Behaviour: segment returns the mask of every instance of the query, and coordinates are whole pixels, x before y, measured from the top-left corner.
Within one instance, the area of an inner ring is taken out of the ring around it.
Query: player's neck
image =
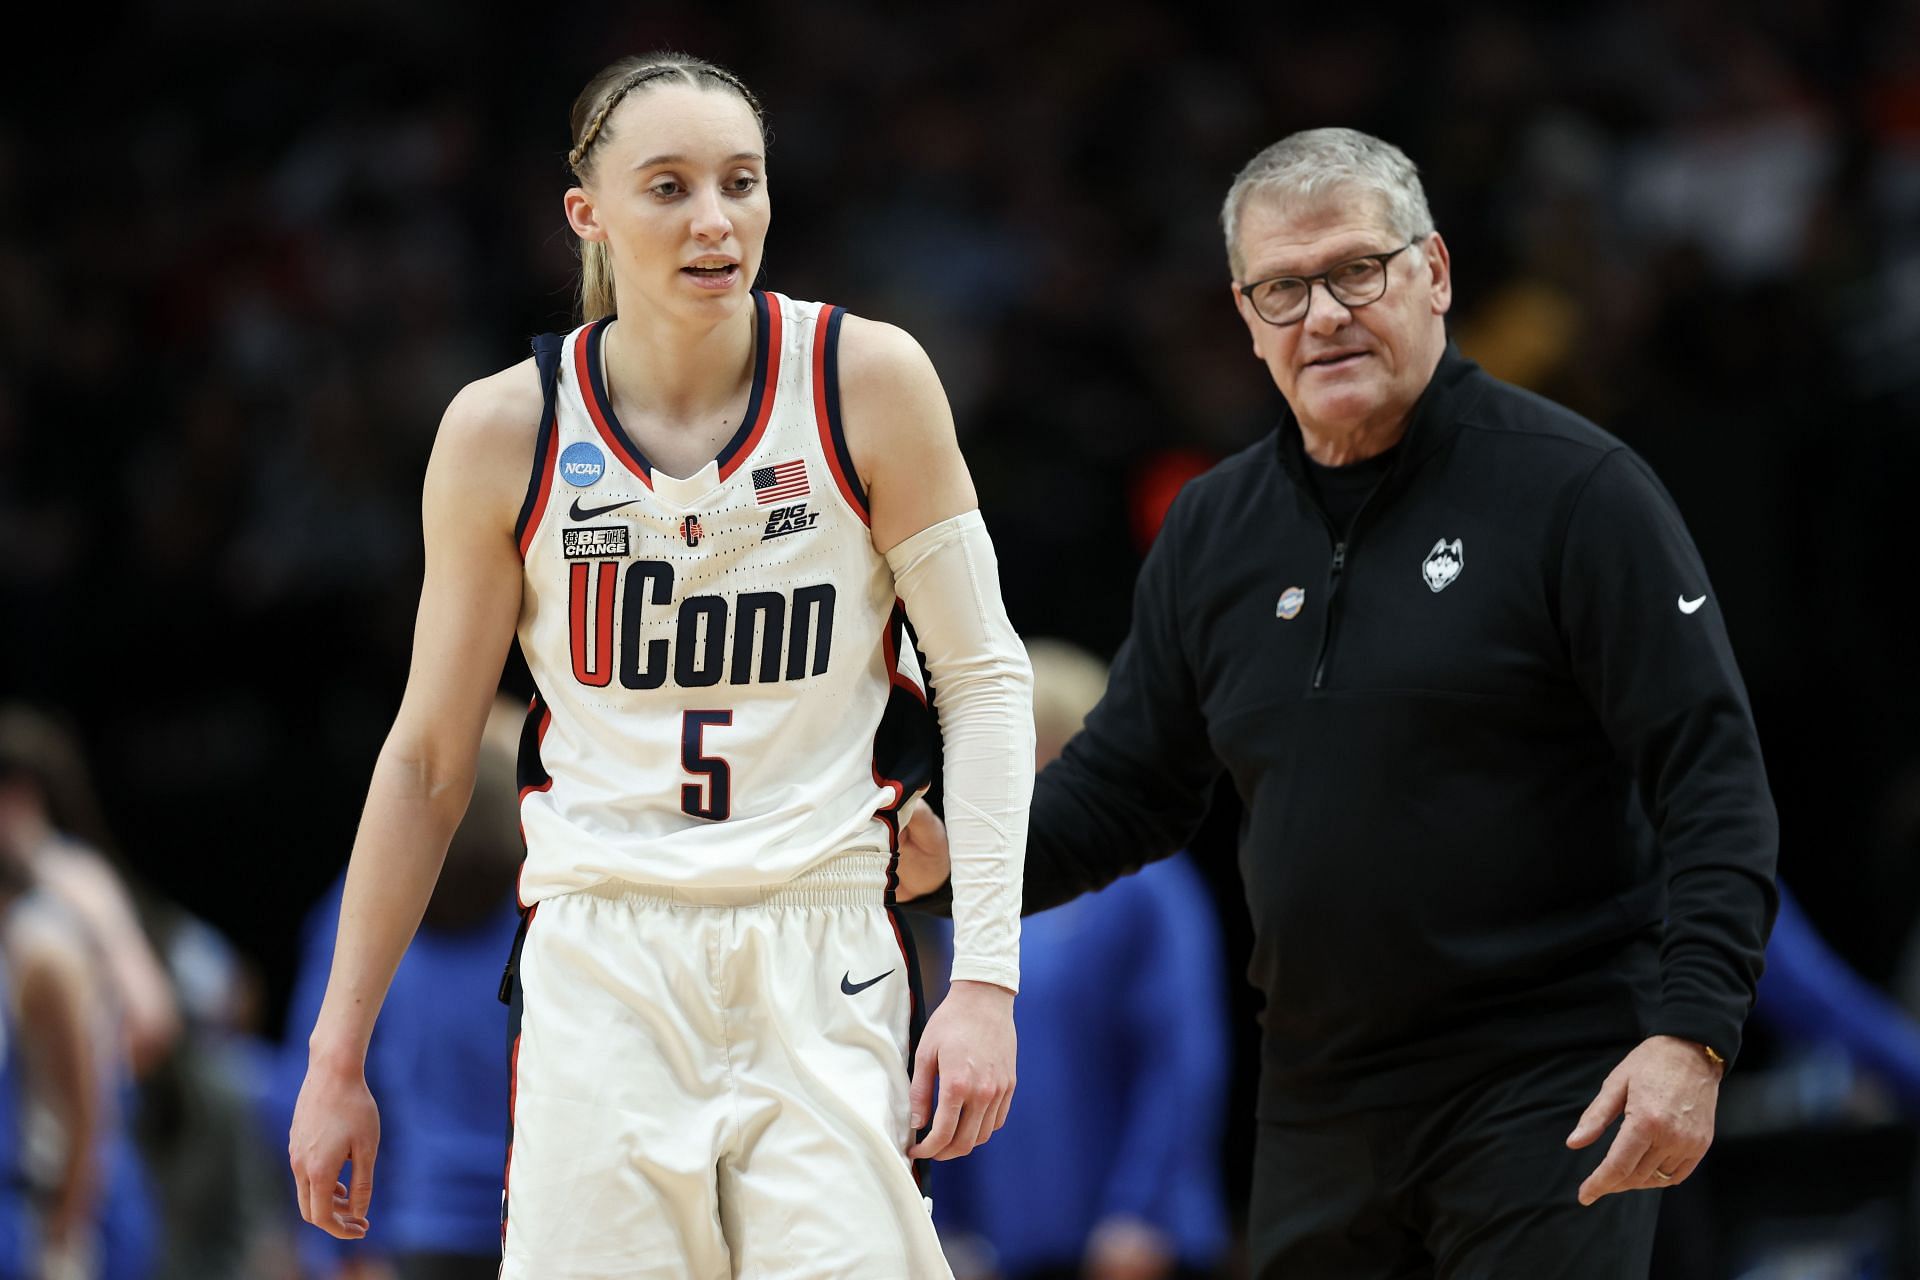
[[[603,370],[622,420],[631,424],[644,420],[663,426],[710,423],[735,401],[752,374],[754,309],[747,306],[720,323],[709,327],[692,327],[670,316],[642,309],[615,321],[602,344]]]

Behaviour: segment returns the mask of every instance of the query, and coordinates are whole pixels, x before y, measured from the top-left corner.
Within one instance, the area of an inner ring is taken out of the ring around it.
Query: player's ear
[[[563,197],[564,210],[569,224],[582,240],[603,241],[607,238],[605,229],[598,222],[592,196],[582,187],[576,186],[569,189]]]

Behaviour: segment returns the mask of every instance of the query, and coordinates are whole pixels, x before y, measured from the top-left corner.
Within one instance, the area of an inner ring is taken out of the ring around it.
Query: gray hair
[[[1416,167],[1399,147],[1353,129],[1332,127],[1297,132],[1265,148],[1241,169],[1222,204],[1221,219],[1229,260],[1236,276],[1242,268],[1236,236],[1244,206],[1256,194],[1270,194],[1292,202],[1313,203],[1332,193],[1365,192],[1381,197],[1391,232],[1410,241],[1432,233],[1433,221]]]

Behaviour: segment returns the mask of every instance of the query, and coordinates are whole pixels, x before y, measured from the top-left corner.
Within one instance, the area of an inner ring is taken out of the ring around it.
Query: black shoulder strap
[[[535,337],[531,344],[542,385],[543,407],[536,435],[532,471],[524,500],[515,525],[515,540],[521,543],[524,555],[527,529],[546,492],[549,456],[557,430],[556,415],[557,386],[565,335],[548,333]]]
[[[564,343],[564,334],[548,333],[534,337],[531,345],[541,379],[543,398],[542,422],[543,426],[553,418],[561,356]]]

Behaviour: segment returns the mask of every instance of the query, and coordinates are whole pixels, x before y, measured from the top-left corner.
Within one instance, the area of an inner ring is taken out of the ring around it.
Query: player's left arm
[[[911,336],[891,326],[847,317],[842,323],[838,360],[844,431],[868,504],[873,545],[887,558],[929,667],[943,743],[945,800],[954,890],[954,961],[949,994],[929,1022],[917,1053],[911,1106],[914,1129],[931,1126],[908,1154],[941,1159],[964,1155],[1004,1124],[1015,1084],[1014,993],[1017,989],[1020,892],[1034,753],[1030,668],[1002,601],[997,562],[957,440],[950,407],[932,363]],[[941,1085],[937,1113],[930,1108],[936,1077]]]
[[[1648,1037],[1615,1068],[1567,1141],[1576,1148],[1595,1142],[1616,1116],[1626,1116],[1602,1163],[1579,1189],[1583,1203],[1619,1191],[1676,1185],[1690,1174],[1711,1144],[1720,1076],[1738,1052],[1777,902],[1774,884],[1777,824],[1750,708],[1719,607],[1697,550],[1671,498],[1642,460],[1622,447],[1602,456],[1572,492],[1552,588],[1572,673],[1633,780],[1666,866],[1668,895],[1661,959],[1661,998]]]

